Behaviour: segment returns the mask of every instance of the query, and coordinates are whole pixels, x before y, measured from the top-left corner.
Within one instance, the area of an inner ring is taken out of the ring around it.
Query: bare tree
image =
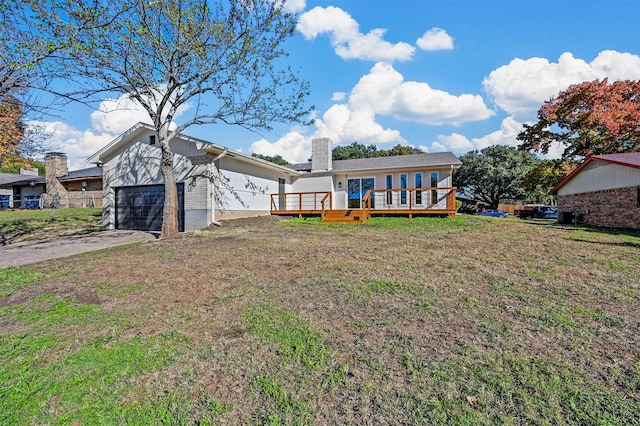
[[[254,130],[269,130],[273,122],[301,122],[310,111],[304,105],[304,99],[308,94],[308,84],[288,67],[278,67],[278,59],[288,56],[281,44],[295,32],[296,17],[284,9],[284,0],[232,0],[228,1],[184,0],[123,0],[114,7],[109,0],[77,0],[62,2],[51,15],[66,18],[67,24],[57,36],[60,44],[74,46],[59,63],[63,64],[70,89],[58,93],[68,99],[87,103],[98,102],[106,95],[125,94],[145,108],[155,129],[162,155],[160,168],[165,188],[165,198],[162,237],[178,235],[177,194],[173,171],[173,155],[169,143],[178,134],[193,125],[222,123]],[[176,127],[172,125],[181,108],[188,110]],[[94,26],[90,31],[85,31],[87,16],[92,17]],[[46,15],[39,18],[45,23]]]

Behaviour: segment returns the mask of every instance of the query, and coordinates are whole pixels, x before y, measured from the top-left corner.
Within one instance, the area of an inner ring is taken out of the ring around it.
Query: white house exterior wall
[[[225,156],[219,160],[217,167],[220,175],[219,191],[216,198],[217,219],[221,220],[230,218],[269,215],[271,206],[271,194],[279,191],[279,178],[285,179],[285,187],[287,192],[291,188],[289,175],[270,169],[238,160],[231,157]]]
[[[591,192],[599,191],[603,190],[638,186],[640,182],[640,169],[621,166],[600,161],[593,161],[582,170],[572,179],[559,189],[557,195],[560,196]]]

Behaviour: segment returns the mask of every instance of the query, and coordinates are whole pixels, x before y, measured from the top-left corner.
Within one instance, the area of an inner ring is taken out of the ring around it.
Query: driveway
[[[151,241],[156,239],[155,235],[148,232],[121,230],[115,230],[91,233],[86,235],[79,235],[43,240],[24,242],[0,247],[0,268],[20,266],[52,259],[59,258],[135,242]]]

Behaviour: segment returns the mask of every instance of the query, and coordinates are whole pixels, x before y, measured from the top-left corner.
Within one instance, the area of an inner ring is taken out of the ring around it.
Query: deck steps
[[[367,219],[367,213],[361,210],[330,210],[325,212],[325,216],[323,218],[323,223],[330,223],[353,224],[360,224],[365,223]]]

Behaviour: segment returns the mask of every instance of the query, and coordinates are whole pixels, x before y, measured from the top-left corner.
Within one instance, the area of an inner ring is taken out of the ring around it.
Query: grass
[[[365,424],[491,425],[495,424],[640,425],[640,237],[639,233],[560,226],[549,223],[488,219],[462,216],[455,220],[432,218],[377,218],[364,226],[327,226],[316,221],[265,219],[229,223],[201,234],[52,261],[39,268],[0,269],[0,424]]]
[[[0,245],[15,243],[28,240],[42,239],[66,235],[74,235],[98,231],[104,229],[99,223],[102,213],[102,208],[72,208],[74,209],[46,210],[20,210],[0,211]]]

